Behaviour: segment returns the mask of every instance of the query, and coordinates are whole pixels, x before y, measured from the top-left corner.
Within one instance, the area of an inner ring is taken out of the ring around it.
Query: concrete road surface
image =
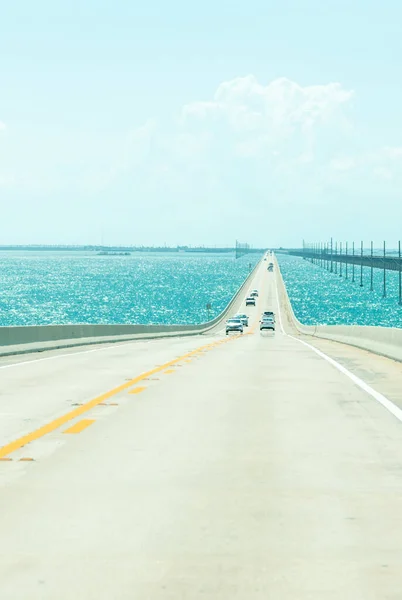
[[[249,335],[225,337],[221,326],[207,336],[57,352],[0,360],[0,458],[0,600],[191,600],[209,598],[216,600],[340,600],[402,599],[402,423],[373,397],[308,346],[282,332],[279,321],[276,333],[260,333],[258,327],[250,327]],[[353,348],[321,340],[313,344],[379,392],[401,406],[402,370],[399,364]],[[248,309],[251,326],[265,308],[277,311],[275,275],[267,272],[263,263],[252,286],[260,289],[259,306]]]

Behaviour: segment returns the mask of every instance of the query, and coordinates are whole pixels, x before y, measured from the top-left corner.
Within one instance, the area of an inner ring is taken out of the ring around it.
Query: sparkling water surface
[[[4,252],[0,253],[0,326],[88,323],[103,324],[198,324],[216,316],[224,309],[249,273],[249,263],[253,268],[261,256],[251,254],[236,260],[234,254],[147,254],[139,253],[128,256],[99,256],[94,253],[74,252]],[[208,316],[206,304],[210,302],[212,307]]]
[[[348,265],[348,279],[346,279],[345,265],[342,265],[342,278],[339,273],[339,264],[337,274],[328,271],[301,258],[277,253],[277,258],[293,309],[297,318],[306,325],[327,324],[366,325],[392,327],[402,327],[402,308],[399,304],[399,273],[386,271],[386,298],[383,298],[383,271],[379,269],[373,269],[373,284],[374,290],[370,292],[370,268],[363,268],[363,287],[360,287],[360,266],[355,266],[355,283],[352,282],[352,266]]]

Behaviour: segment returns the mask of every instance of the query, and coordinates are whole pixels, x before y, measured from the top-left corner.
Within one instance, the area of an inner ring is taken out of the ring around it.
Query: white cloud
[[[275,217],[275,230],[287,231],[290,213],[295,222],[306,221],[310,208],[319,206],[324,220],[326,212],[333,212],[334,202],[357,203],[369,193],[387,200],[382,188],[395,189],[395,177],[402,177],[402,147],[392,147],[384,139],[382,147],[373,147],[367,137],[363,140],[353,120],[354,92],[336,82],[305,86],[282,77],[262,85],[252,74],[221,83],[210,97],[178,107],[176,115],[166,122],[150,120],[141,127],[127,131],[124,139],[119,134],[108,144],[101,131],[96,139],[89,136],[83,140],[76,156],[72,149],[81,144],[71,139],[69,154],[61,165],[43,156],[36,179],[43,189],[44,174],[50,176],[49,193],[54,197],[53,175],[60,189],[81,193],[86,202],[90,198],[96,211],[103,209],[111,223],[123,213],[129,222],[139,216],[155,230],[166,231],[166,213],[170,223],[180,222],[182,230],[206,242],[209,234],[219,241],[223,230],[252,240],[257,223],[262,240],[266,211],[271,208]],[[183,240],[174,225],[172,230],[175,243]],[[23,181],[23,168],[15,179]],[[47,147],[53,149],[56,142],[51,140]],[[238,219],[246,211],[247,219]],[[15,157],[20,157],[19,145]]]
[[[182,127],[194,135],[207,131],[214,131],[215,135],[221,137],[226,136],[230,142],[235,142],[233,150],[243,156],[262,156],[266,151],[270,153],[283,151],[283,145],[299,158],[310,161],[315,151],[320,132],[330,133],[330,137],[339,136],[336,127],[342,126],[345,120],[343,110],[353,97],[353,91],[343,89],[339,83],[332,83],[325,85],[303,86],[284,78],[277,79],[264,86],[258,82],[254,76],[250,75],[222,83],[215,92],[213,100],[188,104],[182,108],[180,123]]]
[[[189,103],[179,109],[176,119],[162,125],[153,122],[151,135],[135,137],[132,144],[126,146],[126,159],[118,161],[122,167],[117,169],[106,187],[121,190],[134,189],[133,196],[143,198],[141,211],[150,211],[154,225],[166,209],[181,222],[184,229],[192,231],[195,226],[206,232],[223,226],[221,215],[225,215],[225,232],[239,229],[238,215],[246,210],[248,218],[240,223],[246,237],[252,238],[254,226],[269,208],[274,209],[277,229],[284,227],[290,210],[296,219],[305,218],[307,208],[322,202],[330,204],[327,192],[329,186],[338,183],[334,173],[343,174],[352,169],[355,159],[346,155],[353,129],[350,115],[354,93],[337,82],[306,87],[282,77],[263,85],[252,75],[223,82],[209,99]],[[131,160],[141,155],[141,161]]]
[[[212,101],[204,102],[195,102],[187,105],[182,109],[184,119],[191,117],[205,118],[211,115],[218,114],[227,119],[234,128],[245,131],[254,130],[262,125],[270,127],[277,126],[283,131],[284,125],[300,123],[305,124],[329,118],[343,104],[349,101],[353,95],[352,91],[343,89],[339,83],[303,87],[285,78],[276,79],[265,86],[260,84],[253,75],[235,79],[221,84],[216,91]]]
[[[0,122],[0,131],[4,130],[6,127],[5,123],[1,121]]]

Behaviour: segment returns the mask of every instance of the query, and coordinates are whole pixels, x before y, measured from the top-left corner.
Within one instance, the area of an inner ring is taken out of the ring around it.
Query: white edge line
[[[52,360],[85,354],[109,350],[111,349],[118,348],[124,345],[130,345],[136,342],[127,341],[126,343],[117,343],[112,345],[94,349],[82,351],[74,352],[74,347],[71,348],[71,352],[67,354],[58,354],[54,356],[46,357],[25,361],[17,362],[9,364],[4,365],[0,365],[0,369],[11,368],[45,361]],[[41,352],[57,352],[59,349],[52,348],[41,350]],[[13,358],[13,355],[9,355],[8,357],[0,357],[1,358]],[[147,340],[141,340],[145,342],[149,340]],[[36,353],[33,350],[32,354]]]
[[[10,364],[0,365],[0,370],[3,369],[12,368],[50,360],[54,360],[62,358],[74,357],[79,355],[104,351],[120,348],[124,346],[129,346],[140,343],[150,343],[156,341],[164,341],[167,339],[183,339],[178,336],[174,338],[154,338],[131,340],[124,341],[99,348],[74,352],[74,349],[80,346],[71,347],[71,352],[66,354],[58,354],[51,356],[31,360],[12,363]],[[40,352],[57,352],[62,349],[50,348],[48,349],[44,349]],[[19,355],[8,355],[10,356],[0,357],[0,359],[12,358]],[[36,354],[38,352],[33,351],[32,354]],[[187,335],[185,339],[189,339]],[[81,347],[85,347],[84,343]]]
[[[286,333],[283,327],[283,325],[278,290],[277,279],[276,272],[275,275],[275,286],[278,311],[280,327],[283,334],[284,335],[296,341],[309,348],[319,356],[324,359],[344,375],[348,377],[354,383],[378,402],[392,414],[402,423],[402,409],[397,406],[383,395],[375,390],[361,379],[352,373],[342,365],[327,355],[310,344],[291,335]]]

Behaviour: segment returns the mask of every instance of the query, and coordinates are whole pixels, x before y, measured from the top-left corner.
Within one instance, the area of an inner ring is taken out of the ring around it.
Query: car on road
[[[257,289],[255,289],[251,291],[250,296],[251,297],[258,297],[259,295],[259,293]]]
[[[268,316],[266,316],[261,319],[260,324],[260,331],[264,330],[268,330],[275,331],[275,323],[272,317]]]
[[[240,319],[243,325],[243,326],[248,327],[249,323],[249,317],[245,314],[238,314],[233,318],[237,318]]]
[[[236,317],[235,317],[228,319],[226,323],[226,335],[228,335],[230,331],[231,332],[243,333],[243,324],[240,318]]]
[[[275,318],[275,313],[272,311],[264,311],[262,315],[261,320],[265,318],[266,317],[271,317],[275,324],[276,319]]]
[[[246,298],[246,306],[255,306],[256,304],[256,302],[255,297],[251,296],[250,296]]]
[[[274,267],[273,263],[269,263],[267,271],[268,270],[270,272],[272,272]]]

